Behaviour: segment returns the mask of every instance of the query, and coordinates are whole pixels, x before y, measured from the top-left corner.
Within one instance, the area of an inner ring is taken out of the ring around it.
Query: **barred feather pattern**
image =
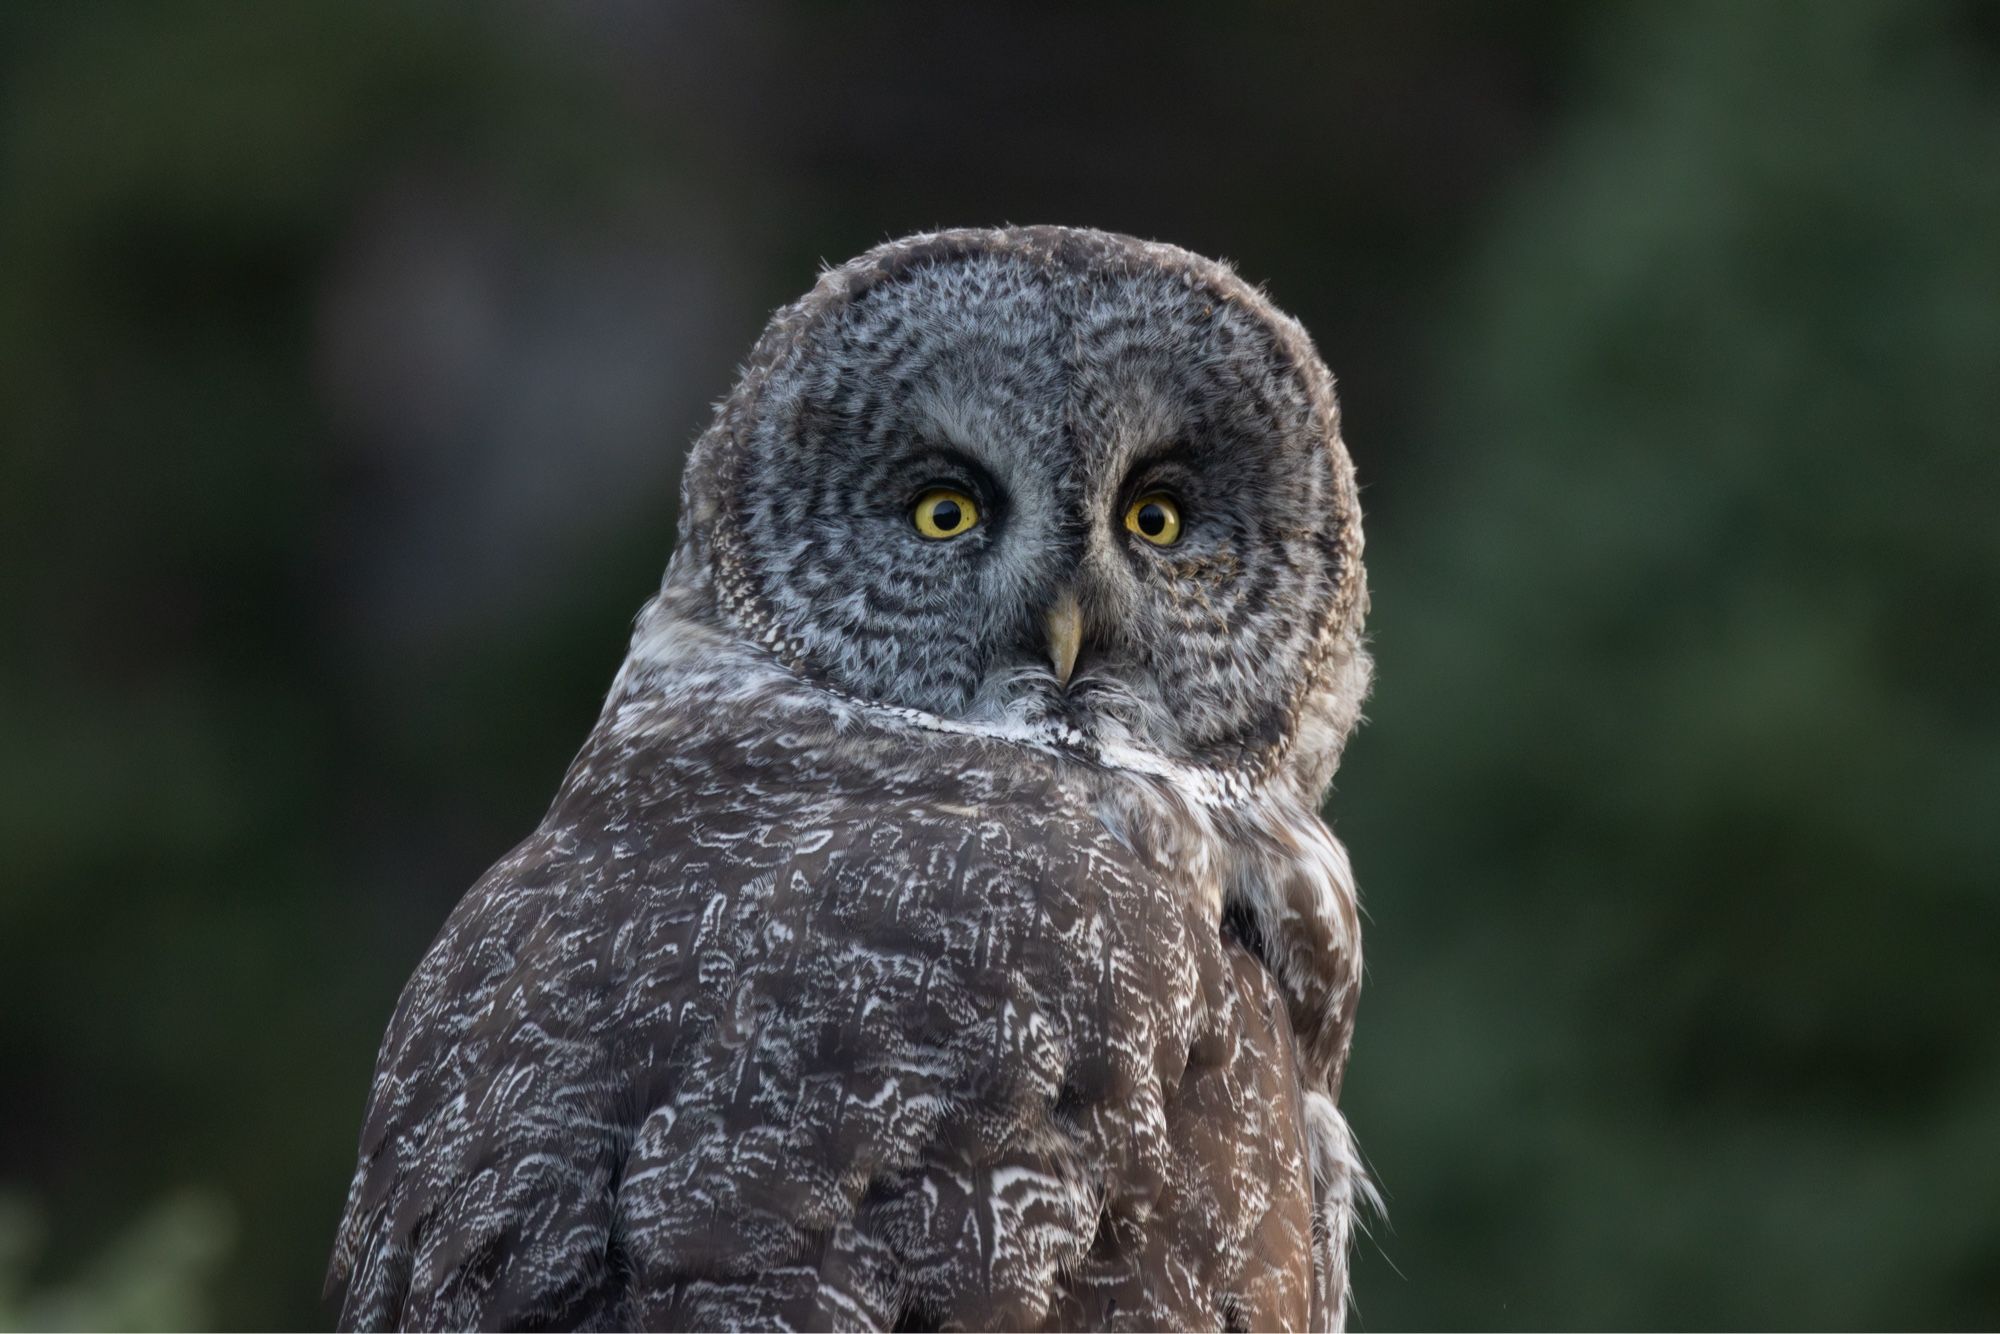
[[[840,677],[786,639],[769,590],[726,550],[745,539],[716,495],[717,457],[755,416],[754,367],[691,465],[684,537],[595,728],[540,826],[461,900],[404,991],[384,1040],[329,1278],[345,1328],[1338,1328],[1346,1306],[1346,1251],[1367,1183],[1337,1104],[1361,970],[1356,898],[1346,852],[1317,815],[1318,800],[1367,687],[1351,474],[1335,459],[1339,560],[1292,659],[1286,722],[1196,753],[1164,742],[1158,705],[1092,715],[1046,708],[1048,680],[945,711]],[[946,245],[978,254],[1015,247],[1088,267],[1107,240],[982,232]],[[1331,440],[1329,380],[1303,390]],[[1031,674],[1017,662],[991,662],[1011,682]]]

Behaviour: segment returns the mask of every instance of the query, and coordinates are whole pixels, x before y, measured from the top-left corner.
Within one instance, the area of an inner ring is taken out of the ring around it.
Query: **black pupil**
[[[1137,523],[1142,533],[1148,536],[1158,536],[1165,530],[1168,521],[1166,512],[1160,504],[1148,502],[1140,508],[1137,518]]]
[[[932,519],[935,526],[943,531],[952,531],[958,529],[962,516],[961,508],[957,502],[949,500],[939,500],[932,507]]]

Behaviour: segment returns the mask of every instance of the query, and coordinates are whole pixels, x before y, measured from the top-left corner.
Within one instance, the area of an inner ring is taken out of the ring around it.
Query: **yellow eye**
[[[1157,492],[1144,495],[1133,501],[1125,514],[1125,527],[1155,546],[1171,546],[1179,540],[1182,525],[1180,513],[1176,502],[1166,494]]]
[[[941,488],[928,491],[920,497],[913,511],[913,521],[920,534],[929,539],[949,539],[967,532],[979,523],[979,510],[972,498],[959,491]]]

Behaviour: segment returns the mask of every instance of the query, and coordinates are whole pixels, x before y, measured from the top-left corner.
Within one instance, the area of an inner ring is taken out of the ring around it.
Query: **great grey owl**
[[[1370,680],[1358,501],[1329,376],[1304,331],[1226,267],[1172,247],[1089,230],[1044,227],[915,235],[834,269],[773,319],[686,467],[680,539],[597,722],[541,825],[463,898],[405,989],[385,1037],[329,1278],[349,1327],[1301,1328],[1340,1325],[1357,1200],[1370,1190],[1337,1104],[1361,973],[1356,900],[1347,856],[1317,812]]]

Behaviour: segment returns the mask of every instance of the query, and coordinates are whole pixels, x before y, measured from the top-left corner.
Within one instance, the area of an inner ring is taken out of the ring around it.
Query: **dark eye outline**
[[[1168,550],[1178,545],[1185,535],[1186,523],[1183,507],[1178,497],[1170,490],[1155,486],[1136,494],[1125,507],[1122,524],[1126,531],[1155,549]],[[1138,524],[1138,513],[1149,504],[1163,506],[1168,512],[1168,522],[1164,539],[1145,532]]]
[[[920,537],[930,542],[948,542],[964,536],[985,522],[984,508],[976,497],[967,490],[948,485],[933,485],[924,489],[910,509],[910,521]],[[945,532],[932,518],[930,526],[938,531],[927,530],[925,526],[926,513],[935,503],[953,503],[970,514],[969,522]]]

